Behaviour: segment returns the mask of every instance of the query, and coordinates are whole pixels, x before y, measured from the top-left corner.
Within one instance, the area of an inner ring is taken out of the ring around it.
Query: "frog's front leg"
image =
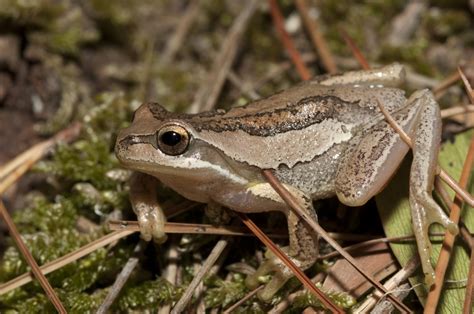
[[[142,238],[147,241],[153,240],[157,243],[162,243],[166,241],[167,237],[164,231],[164,225],[166,222],[166,218],[162,210],[157,201],[157,197],[156,188],[158,181],[154,178],[148,175],[134,171],[130,180],[130,199],[133,209],[137,216]]]
[[[431,285],[434,277],[434,272],[430,259],[430,252],[431,248],[428,234],[429,226],[433,223],[440,223],[452,233],[457,232],[457,226],[452,222],[435,202],[432,197],[433,184],[437,163],[441,134],[441,120],[438,106],[432,94],[426,89],[413,94],[402,109],[391,114],[398,123],[413,139],[413,160],[410,177],[409,199],[412,215],[412,223],[426,283]],[[396,170],[408,150],[408,146],[404,143],[396,132],[384,119],[355,137],[359,141],[351,147],[338,168],[336,180],[337,197],[344,203],[351,206],[359,206],[366,202],[383,188]]]
[[[289,246],[282,249],[300,269],[305,270],[314,264],[317,258],[318,250],[317,235],[310,227],[291,210],[287,209],[285,212],[287,219],[289,235]],[[271,252],[267,251],[266,256],[266,260],[252,276],[248,276],[246,280],[247,286],[251,289],[256,288],[259,284],[259,278],[273,272],[273,276],[270,282],[266,284],[265,288],[258,293],[259,298],[266,301],[270,300],[273,296],[286,282],[294,274],[281,261],[278,257],[274,256]],[[280,200],[283,204],[283,201],[273,188],[267,183],[263,183],[255,186],[250,189],[253,194]],[[299,201],[313,219],[318,220],[312,205],[311,199],[299,191],[288,186],[286,186]]]

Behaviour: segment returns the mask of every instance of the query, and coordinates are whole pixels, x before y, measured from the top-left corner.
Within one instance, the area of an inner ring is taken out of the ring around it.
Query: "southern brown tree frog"
[[[300,201],[316,220],[311,200],[337,196],[340,201],[349,206],[361,206],[382,189],[397,169],[409,148],[387,122],[377,106],[378,99],[413,140],[413,160],[410,178],[410,199],[413,226],[423,269],[428,283],[432,282],[434,274],[430,259],[430,244],[427,231],[431,223],[439,223],[454,233],[457,228],[431,197],[440,141],[441,121],[438,106],[431,92],[427,90],[416,91],[407,100],[403,90],[394,87],[402,82],[404,73],[402,65],[394,64],[377,70],[348,72],[340,75],[318,77],[264,99],[227,111],[219,110],[197,114],[180,114],[168,112],[157,103],[145,103],[136,112],[131,126],[121,131],[117,139],[116,154],[121,163],[126,167],[155,177],[188,199],[198,202],[221,205],[236,211],[248,213],[272,211],[280,211],[287,216],[289,235],[289,246],[284,250],[304,270],[313,264],[318,254],[316,236],[288,207],[261,175],[261,169],[271,169],[280,180]],[[144,239],[164,240],[163,226],[166,218],[155,203],[150,178],[134,177],[132,185],[132,199]],[[258,268],[256,275],[247,279],[248,286],[258,285],[257,276],[271,272],[275,273],[272,279],[260,293],[261,298],[268,299],[291,277],[291,273],[273,256]]]

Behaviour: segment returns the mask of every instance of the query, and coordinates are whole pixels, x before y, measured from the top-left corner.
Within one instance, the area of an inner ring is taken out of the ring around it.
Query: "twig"
[[[248,24],[256,9],[258,1],[256,0],[249,0],[240,14],[235,20],[231,28],[226,35],[225,40],[222,42],[221,49],[206,80],[204,80],[196,94],[195,98],[189,109],[189,113],[195,113],[212,109],[217,99],[224,84],[225,80],[237,54],[238,46],[244,32]]]
[[[310,17],[308,13],[308,8],[307,4],[305,0],[295,0],[295,3],[300,14],[302,18],[304,24],[309,34],[314,47],[318,53],[325,68],[330,74],[334,74],[338,71],[337,66],[332,55],[330,50],[328,48],[327,42],[320,32],[320,28],[318,24],[318,21]]]
[[[468,275],[468,279],[466,287],[466,291],[464,300],[463,309],[463,314],[468,314],[472,313],[473,302],[474,296],[473,298],[474,292],[474,252],[473,245],[474,239],[472,236],[471,238],[471,249],[470,262]]]
[[[239,236],[252,236],[252,234],[245,228],[234,226],[215,227],[209,224],[174,223],[170,222],[166,222],[164,228],[164,233],[189,234],[203,234],[216,235]],[[109,228],[112,230],[127,230],[135,232],[140,231],[137,221],[109,221]],[[269,237],[278,238],[287,238],[287,233],[279,230],[268,230]]]
[[[370,65],[368,63],[366,59],[360,50],[349,35],[348,36],[347,32],[343,29],[341,27],[340,32],[344,40],[351,50],[354,56],[364,70],[368,70],[370,69]]]
[[[310,292],[314,294],[317,299],[329,310],[333,313],[342,313],[340,308],[331,301],[321,290],[317,288],[314,284],[304,273],[301,269],[294,264],[294,262],[289,259],[282,250],[271,241],[266,234],[261,231],[245,214],[239,212],[235,212],[241,219],[244,224],[264,243],[266,247],[270,249],[274,255],[278,257],[294,274],[300,281]]]
[[[194,277],[181,298],[173,308],[171,313],[174,314],[182,313],[185,309],[191,298],[196,288],[203,278],[214,264],[225,248],[228,243],[228,239],[224,238],[217,242],[215,246],[206,260],[199,271]]]
[[[311,78],[311,74],[304,63],[300,54],[295,47],[290,37],[286,31],[284,27],[284,19],[280,10],[278,4],[276,0],[268,0],[269,2],[271,13],[275,27],[282,43],[288,53],[291,60],[295,66],[299,74],[303,80],[307,80]]]
[[[251,291],[241,299],[237,302],[235,303],[231,306],[226,309],[223,313],[224,314],[229,314],[231,313],[241,305],[258,293],[258,292],[264,288],[264,285],[261,285]]]
[[[471,105],[474,105],[474,92],[468,80],[463,72],[459,66],[458,68],[458,72],[464,84],[466,91],[467,94],[470,101]]]
[[[135,233],[135,231],[125,230],[119,230],[106,235],[78,249],[55,260],[45,264],[40,267],[41,272],[46,275],[91,253],[98,249],[129,235]],[[33,279],[32,275],[28,272],[0,285],[0,296],[12,290],[22,286],[32,281]]]
[[[315,231],[335,249],[339,251],[342,256],[353,266],[368,280],[376,287],[383,292],[387,293],[386,289],[369,274],[360,267],[355,259],[344,250],[336,241],[332,239],[326,231],[316,222],[312,218],[306,214],[304,210],[291,194],[273,174],[270,170],[263,170],[262,174],[275,190],[296,214],[301,218]],[[412,311],[393,296],[389,294],[388,296],[395,304],[398,309],[403,312],[409,313]]]
[[[138,259],[137,255],[142,249],[144,245],[143,241],[140,241],[136,246],[133,253],[133,256],[130,257],[125,265],[122,270],[116,278],[115,282],[110,289],[106,297],[96,313],[99,314],[103,314],[107,313],[110,308],[117,297],[133,271],[138,263]]]
[[[418,256],[415,256],[401,269],[384,284],[384,287],[389,291],[396,289],[400,284],[408,279],[415,271],[420,265]],[[372,295],[367,298],[354,312],[359,314],[363,313],[367,313],[380,301],[383,296],[379,291],[375,291]]]
[[[19,155],[0,169],[0,194],[1,194],[14,183],[40,159],[49,152],[49,150],[59,142],[63,141],[65,142],[69,142],[75,139],[79,135],[81,124],[77,123],[59,132],[51,138],[35,145]]]
[[[447,191],[442,183],[442,180],[438,177],[436,177],[435,182],[435,189],[439,196],[441,196],[441,197],[444,202],[446,206],[446,208],[451,208],[453,205],[453,201],[450,197]],[[461,237],[461,238],[468,247],[472,249],[471,237],[474,236],[474,234],[469,231],[466,226],[463,222],[464,221],[460,220],[459,225],[459,233]],[[448,215],[450,214],[448,209]],[[444,232],[443,234],[443,240],[444,238]]]
[[[447,89],[454,84],[460,79],[460,76],[458,71],[456,71],[440,82],[432,89],[433,94],[434,94],[436,99],[438,99],[442,97]]]
[[[474,105],[460,105],[441,110],[441,116],[442,118],[446,118],[457,115],[462,114],[473,113],[474,111]]]
[[[189,3],[184,13],[180,19],[180,21],[173,34],[169,38],[163,51],[160,55],[159,63],[163,64],[167,64],[173,61],[174,58],[179,49],[182,45],[195,19],[198,15],[199,11],[200,1],[198,0],[193,0],[189,2]]]
[[[414,234],[409,236],[387,237],[382,237],[376,238],[344,247],[344,251],[354,251],[364,247],[370,245],[383,242],[390,243],[397,243],[409,241],[416,241]],[[318,257],[318,260],[323,260],[336,257],[340,254],[337,250]],[[439,241],[443,240],[445,234],[440,232],[435,233],[429,233],[429,238],[430,236],[431,241],[435,241],[437,236]],[[467,233],[470,238],[471,234]],[[329,233],[333,239],[335,238]]]
[[[59,298],[52,287],[49,282],[41,271],[38,265],[28,249],[9,214],[2,201],[0,199],[0,215],[4,220],[9,230],[11,236],[17,245],[19,250],[26,261],[31,268],[31,270],[45,292],[51,302],[59,313],[67,313],[64,307]]]

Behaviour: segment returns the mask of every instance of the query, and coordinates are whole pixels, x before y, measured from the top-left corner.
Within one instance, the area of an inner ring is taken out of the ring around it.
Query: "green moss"
[[[246,295],[247,290],[245,284],[245,276],[238,274],[234,274],[230,280],[223,280],[216,276],[209,277],[205,282],[208,288],[205,293],[205,298],[206,308],[225,307],[236,302]]]
[[[182,293],[182,289],[175,287],[165,280],[161,278],[156,278],[158,279],[143,282],[133,287],[126,288],[123,293],[118,303],[118,308],[123,311],[131,310],[138,311],[148,310],[151,311],[156,311],[159,307],[177,300]]]
[[[308,292],[305,292],[295,298],[292,308],[292,311],[302,310],[309,306],[317,308],[324,308],[321,303],[313,294]],[[326,296],[327,296],[339,307],[345,310],[349,309],[356,304],[356,300],[352,297],[345,293],[325,292]],[[321,288],[321,286],[318,287]]]

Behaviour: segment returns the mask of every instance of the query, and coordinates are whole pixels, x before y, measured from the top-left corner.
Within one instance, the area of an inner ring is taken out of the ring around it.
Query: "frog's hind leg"
[[[413,230],[417,241],[422,266],[425,276],[425,282],[430,286],[434,280],[434,271],[430,262],[431,245],[428,234],[429,230],[429,226],[433,223],[438,223],[442,225],[455,235],[458,231],[458,227],[449,219],[441,208],[433,199],[431,194],[433,189],[434,177],[436,173],[441,134],[441,119],[439,109],[432,93],[427,90],[423,90],[413,94],[412,98],[419,104],[419,110],[416,124],[412,133],[413,149],[413,161],[410,174],[410,195],[409,199],[412,215]]]
[[[292,211],[288,209],[286,213],[287,217],[289,236],[289,246],[282,249],[300,269],[305,270],[314,264],[316,260],[318,252],[317,235],[309,226]],[[263,300],[270,300],[273,296],[286,282],[293,274],[278,258],[268,251],[266,254],[266,259],[253,275],[247,277],[246,284],[250,289],[255,288],[259,285],[259,278],[273,272],[273,276],[270,282],[266,284],[265,288],[258,293],[259,298]],[[313,208],[311,199],[306,196],[298,190],[286,186],[290,191],[298,200],[303,207],[313,219],[317,220],[315,212]],[[263,183],[253,188],[255,194],[263,190],[261,185],[265,185],[265,192],[275,194],[271,198],[280,198],[278,195],[268,183]]]
[[[434,222],[439,223],[453,232],[458,229],[448,218],[431,196],[436,168],[441,134],[441,120],[438,106],[432,94],[426,89],[413,94],[402,109],[392,114],[395,120],[413,138],[413,161],[410,176],[409,200],[412,213],[413,230],[416,237],[422,265],[428,284],[432,282],[434,273],[430,260],[430,244],[428,236],[429,226]],[[384,187],[398,167],[408,150],[408,146],[404,143],[396,132],[384,119],[359,135],[357,143],[351,147],[339,167],[336,178],[336,193],[341,202],[350,206],[358,206],[363,204],[376,194]]]

